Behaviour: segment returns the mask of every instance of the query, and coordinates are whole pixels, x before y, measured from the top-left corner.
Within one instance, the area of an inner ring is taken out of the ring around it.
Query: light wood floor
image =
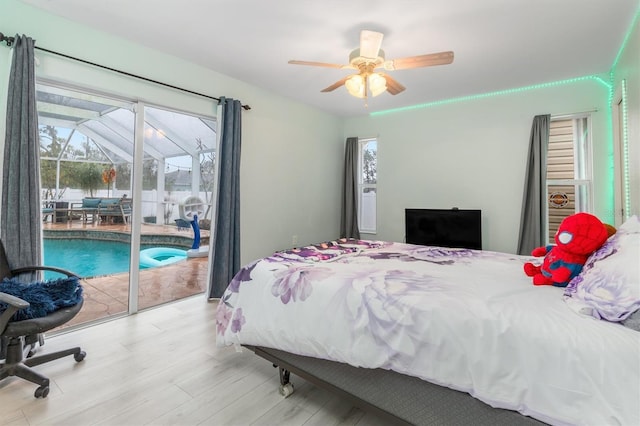
[[[138,314],[49,337],[37,353],[45,353],[80,345],[87,353],[85,360],[77,364],[70,356],[34,368],[51,379],[51,390],[47,398],[37,400],[33,395],[37,385],[14,377],[0,381],[0,425],[199,425],[301,425],[314,426],[337,425],[386,425],[383,421],[292,375],[295,393],[285,400],[278,392],[278,372],[270,363],[247,350],[239,353],[232,348],[217,348],[215,342],[215,303],[208,303],[201,295],[145,311]]]

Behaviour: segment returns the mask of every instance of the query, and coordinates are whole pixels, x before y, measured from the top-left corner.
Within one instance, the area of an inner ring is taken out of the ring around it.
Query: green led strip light
[[[618,52],[618,53],[612,65],[611,69],[615,69],[622,54],[625,49],[631,35],[640,15],[640,6],[635,14],[630,26]]]
[[[623,215],[623,220],[628,218],[631,209],[630,194],[630,178],[629,159],[628,111],[627,86],[626,79],[621,79],[622,98],[622,102],[620,114],[622,114],[621,144],[622,154],[621,160],[623,164],[621,165],[623,174],[623,186],[622,203],[624,212]],[[638,7],[616,57],[612,65],[610,75],[611,80],[613,83],[616,68],[621,57],[626,48],[632,33],[637,25],[640,14],[640,7]],[[613,106],[614,94],[610,93],[610,106]]]
[[[609,161],[606,162],[606,169],[608,172],[601,182],[606,183],[601,194],[602,198],[602,202],[606,204],[606,211],[608,216],[601,218],[609,223],[615,223],[615,211],[616,197],[615,184],[616,178],[615,155],[615,151],[613,139],[613,109],[614,91],[615,87],[613,70],[610,70],[609,75],[610,84],[606,108],[606,135],[603,139],[607,148],[606,157]]]
[[[626,79],[622,79],[622,84],[622,141],[622,156],[623,163],[622,167],[623,169],[624,191],[623,196],[624,218],[628,219],[631,206],[630,201],[630,178],[628,146],[629,142],[628,127],[627,120],[628,120],[627,89]]]
[[[568,84],[589,80],[594,80],[601,83],[610,91],[612,90],[612,84],[598,76],[591,75],[587,76],[553,82],[537,84],[529,86],[518,88],[502,90],[494,92],[448,99],[392,109],[370,113],[370,116],[377,116],[392,113],[431,107],[460,102],[510,94]]]

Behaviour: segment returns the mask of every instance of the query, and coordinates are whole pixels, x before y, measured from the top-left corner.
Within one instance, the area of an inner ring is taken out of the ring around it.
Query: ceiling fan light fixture
[[[383,76],[378,73],[374,73],[368,76],[368,85],[372,95],[374,97],[379,95],[387,90],[386,80]]]
[[[344,85],[350,95],[360,98],[367,98],[369,94],[373,97],[377,96],[386,91],[393,96],[405,91],[405,87],[388,74],[383,72],[379,73],[373,71],[381,67],[387,70],[399,70],[451,64],[455,54],[451,51],[446,51],[386,60],[385,53],[380,47],[384,36],[379,32],[367,30],[362,30],[360,36],[360,46],[352,51],[349,56],[349,63],[344,65],[331,63],[291,60],[288,63],[293,64],[332,68],[357,70],[357,74],[344,77],[320,91],[324,93],[331,92]]]
[[[348,92],[353,96],[360,98],[365,98],[365,81],[362,75],[357,74],[348,78],[345,82],[345,86]]]

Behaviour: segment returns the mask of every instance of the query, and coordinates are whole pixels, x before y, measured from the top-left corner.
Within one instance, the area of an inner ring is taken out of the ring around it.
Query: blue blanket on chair
[[[29,307],[18,311],[12,316],[11,321],[18,321],[46,316],[50,313],[62,308],[69,307],[75,305],[81,301],[83,290],[78,277],[67,277],[45,281],[38,281],[30,283],[24,283],[19,281],[15,278],[5,278],[0,284],[0,292],[8,294],[19,298],[29,303]],[[8,307],[7,303],[0,302],[0,314],[5,311]]]

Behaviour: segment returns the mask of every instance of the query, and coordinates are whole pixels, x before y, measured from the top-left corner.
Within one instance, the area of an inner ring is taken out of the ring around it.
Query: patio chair
[[[42,215],[42,219],[44,223],[45,222],[47,221],[49,217],[51,217],[53,223],[55,220],[55,212],[56,214],[55,207],[53,203],[54,202],[46,201],[48,202],[43,202],[41,211]]]
[[[88,197],[84,197],[80,203],[71,203],[69,212],[72,217],[75,214],[80,214],[83,222],[86,223],[90,216],[92,221],[95,224],[100,204],[102,199],[100,198]]]
[[[106,223],[112,222],[113,223],[120,223],[127,224],[131,218],[132,210],[132,200],[127,198],[126,195],[121,198],[103,198],[99,204],[98,213],[100,220]]]
[[[178,231],[185,230],[189,230],[191,227],[189,222],[183,219],[179,218],[177,219],[175,219],[175,221]]]
[[[70,355],[78,362],[82,361],[87,354],[78,347],[34,356],[36,344],[44,345],[44,333],[64,324],[73,318],[81,309],[83,300],[80,293],[76,293],[78,300],[73,305],[54,310],[44,316],[23,319],[27,308],[30,308],[30,303],[16,295],[3,292],[10,288],[14,290],[16,286],[15,282],[7,279],[16,278],[23,274],[38,271],[49,270],[67,276],[61,279],[44,282],[33,282],[26,285],[30,287],[41,285],[43,289],[67,280],[78,280],[77,276],[70,272],[59,268],[43,266],[33,266],[11,269],[8,264],[4,247],[0,240],[0,276],[3,280],[0,284],[0,362],[0,381],[10,376],[17,376],[39,385],[34,394],[36,398],[45,398],[49,392],[49,379],[30,368],[38,365]]]

